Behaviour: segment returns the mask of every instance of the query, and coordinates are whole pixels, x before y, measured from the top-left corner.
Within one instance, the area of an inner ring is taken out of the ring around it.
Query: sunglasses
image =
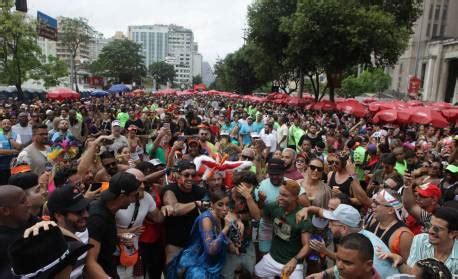
[[[309,165],[310,170],[312,171],[316,171],[321,172],[323,171],[323,167],[313,166],[315,165]]]
[[[330,165],[338,165],[339,163],[339,161],[337,160],[329,160],[328,163]]]
[[[253,157],[242,155],[241,157],[243,158],[241,159],[248,160],[252,161],[253,159]]]
[[[429,224],[428,229],[431,229],[434,233],[438,234],[439,232],[449,230],[446,228],[439,227],[435,225]]]
[[[105,164],[104,163],[103,167],[106,168],[114,167],[118,164],[115,162],[111,162],[113,163]]]
[[[190,178],[196,177],[196,174],[194,173],[183,173],[181,174],[183,177]]]
[[[306,162],[303,160],[296,160],[296,163],[299,163],[304,164]]]

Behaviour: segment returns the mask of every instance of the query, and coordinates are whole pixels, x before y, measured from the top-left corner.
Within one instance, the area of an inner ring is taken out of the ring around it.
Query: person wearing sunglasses
[[[332,193],[335,194],[343,193],[351,198],[352,205],[359,207],[362,206],[370,207],[371,203],[369,198],[366,193],[361,186],[355,174],[351,174],[347,166],[348,155],[329,154],[327,160],[328,164],[332,171],[328,173],[328,186],[332,189]]]
[[[331,197],[331,192],[329,187],[322,181],[324,167],[324,163],[320,159],[316,158],[310,161],[306,174],[305,179],[301,182],[301,186],[304,190],[311,205],[323,208],[327,208],[329,201]]]
[[[49,196],[48,205],[49,213],[52,221],[55,221],[63,233],[66,241],[69,246],[70,250],[75,249],[82,245],[88,243],[88,235],[87,224],[89,216],[88,210],[90,200],[86,199],[83,194],[78,188],[71,184],[67,184],[57,189]],[[83,253],[78,259],[71,274],[71,278],[77,278],[82,275],[85,264],[87,253]]]
[[[391,252],[401,255],[404,261],[406,261],[408,257],[413,237],[413,234],[402,221],[401,212],[402,208],[403,208],[398,195],[395,191],[387,189],[383,189],[373,197],[373,204],[372,208],[373,212],[373,218],[367,225],[367,230],[375,234],[389,247]]]
[[[186,245],[194,222],[199,215],[199,210],[202,206],[202,201],[206,194],[205,188],[195,185],[196,167],[193,162],[180,160],[174,168],[174,176],[176,183],[170,184],[164,189],[162,213],[165,217],[165,225],[167,233],[165,250],[166,256],[166,264],[170,262]]]
[[[414,267],[417,262],[424,259],[433,258],[445,264],[445,265],[452,274],[458,274],[458,244],[457,240],[458,234],[458,209],[451,207],[439,207],[434,212],[427,233],[424,233],[414,236],[409,257],[407,261],[404,263],[399,255],[392,253],[381,253],[380,257],[386,258],[392,260],[394,264],[399,266],[400,271],[404,273],[411,274],[415,272]]]

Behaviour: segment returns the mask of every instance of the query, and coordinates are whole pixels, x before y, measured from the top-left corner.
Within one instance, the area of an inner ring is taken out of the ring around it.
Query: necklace
[[[388,225],[386,229],[384,229],[382,235],[378,237],[383,240],[383,238],[387,232],[391,229],[391,227],[395,225],[398,222],[395,220],[393,221]],[[380,228],[380,222],[379,222],[376,227],[374,233],[374,234],[378,236],[379,226]]]

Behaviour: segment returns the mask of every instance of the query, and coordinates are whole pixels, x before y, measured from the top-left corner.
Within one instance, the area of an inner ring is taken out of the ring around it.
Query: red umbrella
[[[363,105],[356,101],[350,100],[349,100],[337,104],[337,109],[340,111],[345,113],[354,115],[358,117],[362,117],[367,116],[368,112],[367,108],[363,106]]]
[[[368,97],[363,99],[363,103],[368,104],[372,103],[377,101],[378,99],[374,97]]]
[[[446,109],[451,108],[454,106],[450,103],[442,102],[437,102],[429,104],[433,107],[439,108],[442,109]]]
[[[298,106],[300,105],[304,105],[308,103],[304,98],[296,97],[292,96],[294,97],[288,97],[287,100],[287,104],[292,105]]]
[[[383,122],[394,123],[394,122],[402,124],[406,124],[410,122],[410,119],[414,111],[415,110],[409,109],[387,109],[389,110],[384,110],[377,112],[373,119],[374,123]]]
[[[68,88],[56,88],[56,89],[49,91],[48,92],[48,96],[47,94],[48,99],[55,100],[75,100],[80,98],[80,94]]]
[[[449,124],[449,123],[439,111],[432,110],[428,109],[422,109],[418,108],[417,110],[416,108],[410,119],[413,122],[419,124],[424,124],[422,125],[430,124],[436,127],[440,128],[444,128],[450,125]]]
[[[423,106],[423,102],[422,102],[418,100],[410,100],[409,102],[408,100],[406,104],[412,107],[414,107]]]
[[[458,120],[458,108],[452,108],[448,109],[442,110],[442,114],[449,120]]]
[[[313,105],[312,108],[312,109],[317,110],[330,111],[335,110],[336,106],[336,104],[335,103],[328,100],[325,100],[318,102]]]

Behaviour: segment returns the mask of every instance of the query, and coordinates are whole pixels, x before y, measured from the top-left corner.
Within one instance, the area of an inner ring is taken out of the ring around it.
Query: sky
[[[127,36],[127,26],[132,25],[175,24],[194,30],[194,39],[199,45],[199,51],[203,56],[203,60],[213,65],[218,58],[223,58],[243,45],[243,32],[247,25],[246,21],[247,7],[254,0],[28,0],[29,14],[35,15],[38,10],[52,17],[64,16],[69,17],[84,17],[88,19],[89,24],[106,37],[112,37],[116,31],[123,31]]]

